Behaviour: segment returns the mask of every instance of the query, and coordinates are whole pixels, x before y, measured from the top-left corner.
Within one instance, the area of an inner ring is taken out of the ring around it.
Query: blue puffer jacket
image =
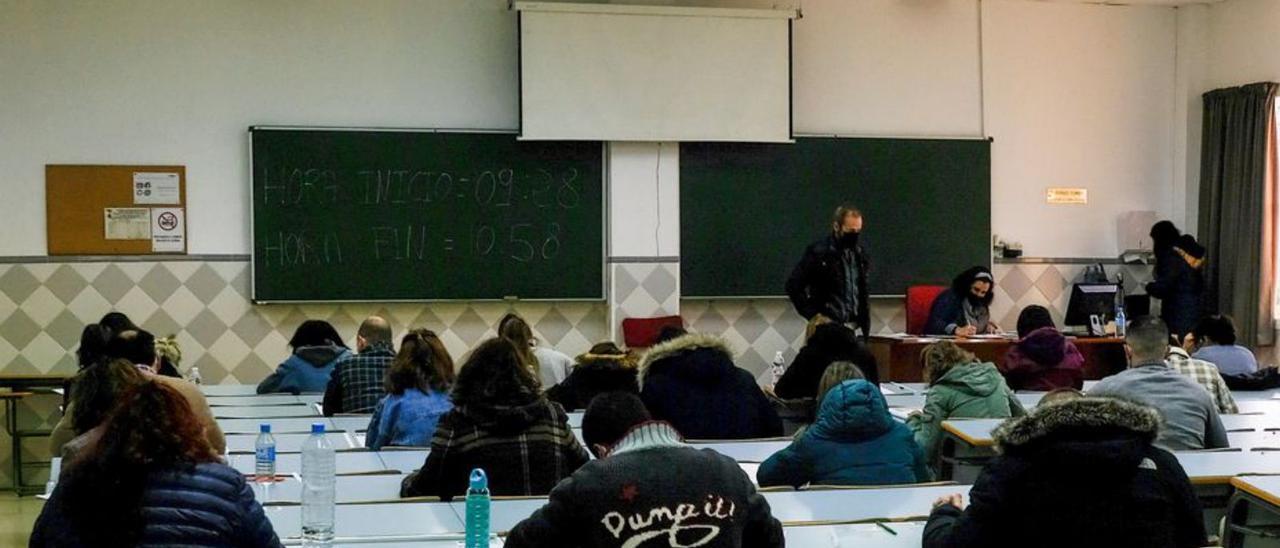
[[[335,345],[333,346],[315,346],[299,348],[269,376],[260,383],[256,390],[258,394],[275,393],[324,393],[336,364],[339,359],[349,354],[349,349]]]
[[[761,486],[788,485],[798,487],[808,484],[823,485],[868,485],[903,484],[930,481],[931,476],[921,450],[915,442],[912,433],[905,425],[894,420],[888,411],[884,398],[876,386],[860,379],[846,381],[832,388],[824,397],[814,425],[788,447],[768,458],[758,469],[758,481]]]
[[[282,545],[243,475],[234,469],[221,463],[205,463],[185,471],[158,471],[152,474],[141,501],[143,528],[138,546],[239,547],[277,547]],[[37,521],[29,541],[31,547],[76,547],[93,545],[92,539],[81,539],[63,505],[64,483],[57,487]]]

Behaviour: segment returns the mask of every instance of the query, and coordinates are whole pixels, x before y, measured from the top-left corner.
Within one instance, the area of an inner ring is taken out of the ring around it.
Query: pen
[[[897,535],[897,532],[881,522],[875,522],[877,526],[878,526],[891,534],[895,536]]]

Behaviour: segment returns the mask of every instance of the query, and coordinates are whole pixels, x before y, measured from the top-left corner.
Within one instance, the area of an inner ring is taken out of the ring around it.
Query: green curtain
[[[1205,272],[1206,288],[1205,312],[1229,314],[1236,320],[1240,343],[1250,346],[1268,346],[1274,343],[1272,303],[1275,268],[1274,158],[1275,100],[1279,83],[1257,83],[1244,86],[1215,90],[1204,94],[1203,131],[1200,190],[1199,235],[1209,254]]]

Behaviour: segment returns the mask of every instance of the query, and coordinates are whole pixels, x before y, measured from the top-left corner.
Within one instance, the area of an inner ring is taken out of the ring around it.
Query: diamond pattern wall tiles
[[[69,373],[75,370],[74,353],[82,327],[110,310],[120,310],[157,335],[175,334],[183,351],[183,368],[197,365],[208,383],[257,383],[288,355],[287,341],[295,327],[307,318],[328,319],[352,345],[358,321],[375,312],[387,317],[398,335],[411,326],[435,329],[457,361],[480,340],[494,335],[494,326],[502,315],[513,309],[526,317],[540,340],[572,356],[585,351],[595,342],[621,337],[611,330],[624,318],[682,314],[693,331],[723,334],[739,355],[738,364],[765,380],[768,364],[777,350],[792,358],[803,343],[804,322],[784,299],[706,301],[680,299],[679,262],[611,263],[608,302],[564,302],[384,304],[287,304],[256,306],[248,301],[248,263],[244,261],[162,261],[132,262],[0,264],[0,366],[7,373]],[[1071,283],[1085,270],[1082,264],[999,264],[994,267],[997,281],[993,315],[1001,325],[1011,329],[1022,306],[1044,304],[1060,323],[1065,313]],[[874,299],[871,306],[873,333],[891,333],[905,330],[905,311],[901,299]],[[49,428],[58,420],[57,397],[37,397],[24,403],[24,416],[37,417]],[[1150,267],[1128,265],[1107,270],[1126,272],[1126,290],[1133,292],[1151,277]],[[9,481],[7,436],[0,439],[0,486]],[[32,462],[49,458],[44,444],[35,439],[24,447]]]

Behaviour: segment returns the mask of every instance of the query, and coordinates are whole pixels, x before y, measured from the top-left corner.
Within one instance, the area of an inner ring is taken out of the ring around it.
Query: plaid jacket
[[[1171,347],[1166,357],[1167,363],[1173,368],[1205,388],[1211,396],[1220,413],[1225,414],[1235,414],[1239,412],[1238,407],[1230,391],[1216,366],[1208,361],[1191,358],[1183,348]]]
[[[390,343],[374,343],[357,354],[347,354],[336,363],[323,398],[324,416],[330,416],[340,413],[371,413],[381,398],[385,395],[384,378],[395,355],[394,351]]]
[[[488,473],[490,493],[495,496],[545,496],[561,481],[588,461],[589,457],[568,424],[568,417],[560,404],[540,398],[522,406],[497,406],[467,405],[456,407],[440,418],[426,459],[420,471],[405,478],[402,483],[401,496],[437,496],[446,501],[466,493],[470,472],[477,467]]]

